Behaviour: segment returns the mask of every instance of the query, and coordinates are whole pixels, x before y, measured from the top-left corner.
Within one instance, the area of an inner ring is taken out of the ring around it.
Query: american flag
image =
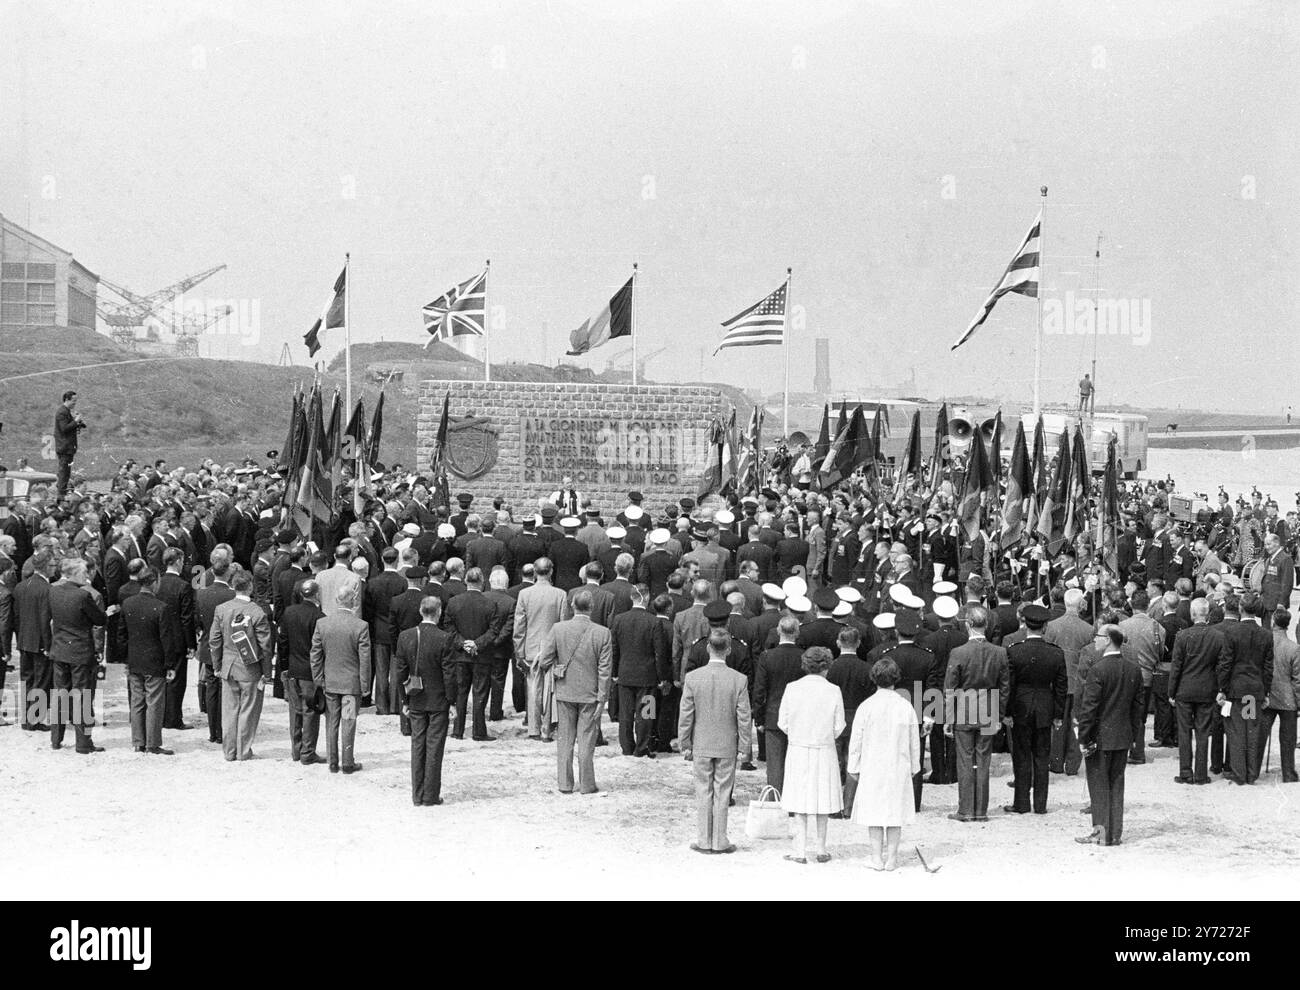
[[[728,347],[748,346],[783,343],[786,319],[787,281],[766,297],[722,324],[726,334],[714,353]]]
[[[456,336],[470,335],[481,336],[485,334],[486,318],[486,289],[487,269],[481,274],[454,287],[422,308],[426,330],[431,336],[431,340],[446,340]]]
[[[1041,210],[1019,249],[997,285],[985,301],[979,312],[965,331],[949,350],[954,350],[967,341],[982,324],[996,303],[1003,295],[1012,292],[1035,298],[1038,294],[1040,271],[1040,237],[1042,214]]]

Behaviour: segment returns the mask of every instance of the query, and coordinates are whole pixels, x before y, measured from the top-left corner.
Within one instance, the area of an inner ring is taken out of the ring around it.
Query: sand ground
[[[1176,750],[1148,750],[1148,765],[1128,769],[1125,842],[1116,848],[1077,845],[1072,838],[1086,831],[1086,785],[1081,777],[1052,776],[1048,816],[1004,816],[1010,757],[995,755],[988,824],[959,824],[945,817],[956,805],[956,785],[925,787],[923,812],[904,833],[902,867],[891,875],[867,869],[865,830],[842,820],[830,822],[830,864],[800,866],[784,861],[785,841],[745,838],[745,808],[764,785],[763,771],[740,773],[730,833],[739,853],[705,858],[689,850],[695,826],[690,767],[678,756],[647,760],[620,756],[616,743],[597,750],[598,795],[560,795],[556,790],[555,748],[525,739],[516,720],[491,724],[496,742],[448,741],[444,770],[444,806],[416,809],[409,801],[409,744],[393,719],[362,713],[355,752],[366,768],[356,776],[331,775],[323,765],[303,767],[289,759],[286,705],[268,696],[252,762],[227,764],[202,727],[163,735],[176,757],[138,755],[131,752],[122,667],[112,667],[105,688],[107,724],[95,733],[106,752],[89,758],[50,749],[47,735],[0,727],[0,817],[4,830],[4,893],[11,898],[608,898],[721,897],[995,899],[1027,897],[1201,899],[1290,897],[1300,876],[1300,785],[1281,785],[1274,739],[1271,772],[1249,789],[1220,782],[1197,788],[1175,785]],[[926,873],[913,850],[918,845],[937,874]],[[605,736],[616,741],[616,728],[606,720]]]

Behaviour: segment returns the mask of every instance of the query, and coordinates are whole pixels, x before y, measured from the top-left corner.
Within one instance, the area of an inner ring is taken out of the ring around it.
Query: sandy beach
[[[923,812],[904,834],[902,867],[888,876],[867,869],[865,830],[843,821],[830,822],[830,864],[799,866],[782,860],[786,842],[745,838],[745,809],[764,784],[763,771],[740,773],[730,831],[739,853],[705,858],[689,850],[695,823],[690,769],[680,757],[622,758],[615,743],[597,750],[598,795],[560,795],[555,788],[555,747],[525,739],[516,720],[490,724],[496,742],[449,741],[444,766],[444,806],[416,809],[409,801],[409,744],[393,719],[362,713],[355,751],[365,770],[353,776],[331,775],[323,765],[304,767],[289,760],[286,705],[268,696],[252,762],[227,764],[203,728],[163,734],[173,758],[131,752],[123,668],[112,667],[105,685],[107,724],[95,733],[105,752],[89,758],[50,749],[48,735],[0,727],[0,818],[5,824],[5,885],[8,896],[40,898],[314,898],[340,895],[386,898],[770,898],[774,889],[791,898],[1204,898],[1278,898],[1292,896],[1300,865],[1300,785],[1281,785],[1274,739],[1271,771],[1249,789],[1218,781],[1204,788],[1177,786],[1177,751],[1149,748],[1147,765],[1128,768],[1125,844],[1115,848],[1077,845],[1072,838],[1086,831],[1084,778],[1052,776],[1048,816],[1004,815],[1011,759],[995,755],[988,824],[960,824],[945,818],[956,806],[956,785],[925,787]],[[913,850],[917,845],[936,873],[926,873]],[[605,736],[616,741],[616,729],[606,719]]]

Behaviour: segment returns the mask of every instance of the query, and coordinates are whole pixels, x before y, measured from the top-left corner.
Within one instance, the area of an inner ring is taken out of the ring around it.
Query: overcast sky
[[[792,389],[811,389],[814,336],[830,337],[834,389],[865,394],[916,372],[920,391],[934,397],[971,391],[1028,399],[1036,303],[1006,296],[977,335],[954,355],[947,352],[1003,271],[1039,208],[1039,185],[1049,186],[1044,234],[1045,300],[1093,292],[1097,233],[1102,232],[1101,293],[1150,310],[1149,342],[1121,334],[1098,340],[1100,401],[1270,411],[1295,400],[1297,370],[1300,19],[1296,4],[1190,0],[1089,3],[597,3],[53,2],[2,0],[0,17],[0,211],[68,249],[97,274],[146,292],[221,261],[230,266],[197,293],[258,303],[259,342],[210,341],[204,353],[274,362],[285,340],[305,364],[302,342],[348,250],[353,254],[353,340],[425,340],[419,307],[492,259],[493,359],[555,360],[572,328],[594,312],[640,263],[636,319],[643,353],[666,346],[648,365],[655,380],[708,378],[776,390],[782,382],[779,348],[714,352],[722,320],[773,290],[793,266]],[[1044,397],[1064,400],[1092,358],[1093,337],[1044,337]],[[588,360],[598,369],[623,346],[611,343]]]

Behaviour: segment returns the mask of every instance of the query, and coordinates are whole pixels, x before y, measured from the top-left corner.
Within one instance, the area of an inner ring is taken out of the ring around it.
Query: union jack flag
[[[486,291],[487,269],[483,273],[454,287],[422,308],[426,330],[431,336],[431,340],[446,340],[456,336],[472,335],[481,336],[485,334],[486,318]]]

